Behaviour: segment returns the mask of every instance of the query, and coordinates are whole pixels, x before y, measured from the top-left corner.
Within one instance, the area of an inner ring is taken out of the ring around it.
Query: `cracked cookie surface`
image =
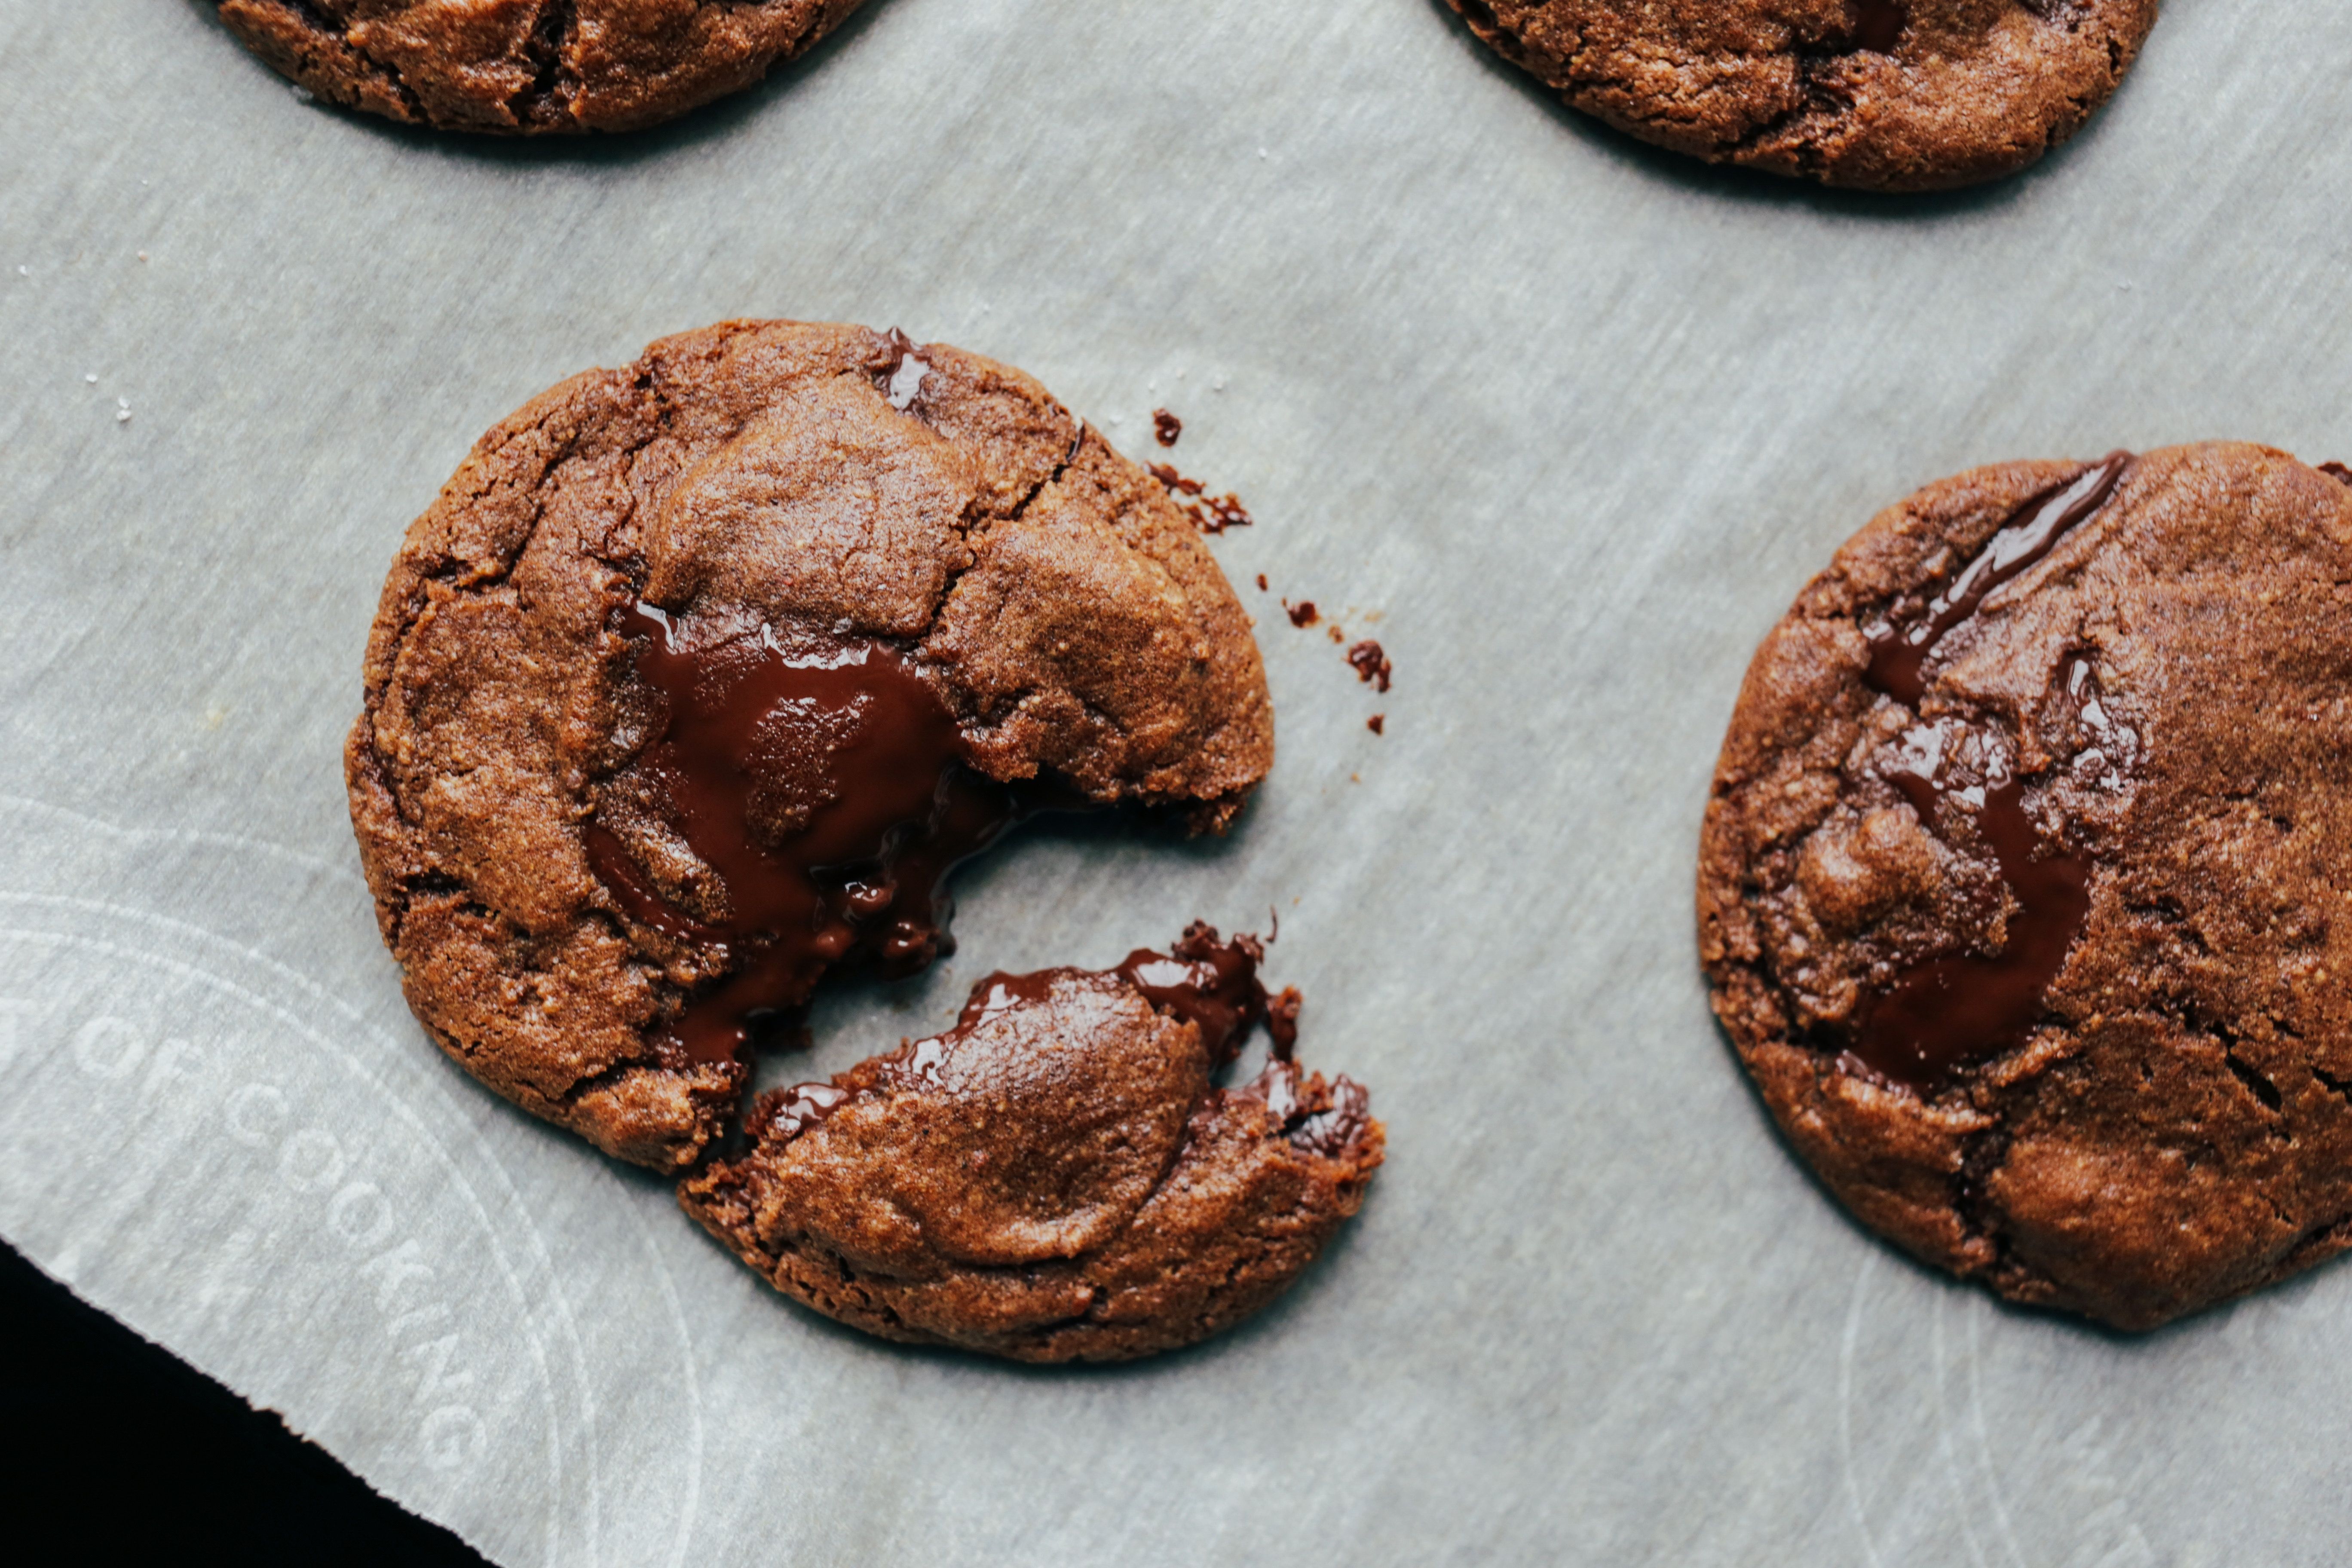
[[[2157,16],[2157,0],[1449,0],[1482,39],[1580,109],[1642,139],[1687,154],[1850,187],[1901,192],[1948,188],[1994,178],[2027,165],[2073,133],[2116,89]]]
[[[657,123],[756,83],[775,64],[803,53],[853,12],[861,0],[219,0],[221,20],[265,62],[327,101],[411,123],[488,132],[532,134],[632,130]]]
[[[2142,1330],[2299,1271],[2352,1244],[2352,489],[2268,447],[2215,443],[2084,463],[2010,463],[1942,480],[1880,514],[1849,542],[1758,650],[1729,725],[1703,829],[1697,896],[1702,952],[1716,1013],[1789,1142],[1856,1217],[1920,1258],[2026,1301]]]
[[[940,948],[930,879],[1011,819],[1006,806],[969,832],[945,818],[1024,780],[1084,803],[1167,806],[1213,830],[1229,821],[1272,763],[1272,710],[1249,622],[1213,559],[1161,488],[1022,374],[963,352],[846,326],[732,321],[658,342],[632,367],[583,374],[541,395],[488,434],[406,536],[385,584],[365,659],[364,708],[346,744],[346,779],[364,868],[412,1008],[437,1044],[488,1087],[614,1154],[665,1170],[688,1167],[727,1122],[749,1075],[738,1036],[694,1026],[695,1010],[779,951],[790,956],[735,1012],[790,1009],[832,962],[866,956],[918,966]],[[705,771],[743,778],[717,838],[695,808],[694,715],[751,692],[741,745]],[[929,737],[909,806],[854,784],[894,773],[904,731]],[[760,907],[749,872],[805,895]],[[824,865],[793,863],[794,846],[818,839]],[[656,679],[683,659],[688,679]]]
[[[751,1148],[682,1182],[681,1205],[776,1289],[832,1317],[883,1337],[1043,1362],[1124,1360],[1198,1342],[1258,1310],[1293,1281],[1360,1205],[1384,1142],[1359,1085],[1305,1076],[1280,1053],[1252,1081],[1226,1089],[1213,1081],[1266,1000],[1255,977],[1257,945],[1196,925],[1171,954],[1138,952],[1116,971],[1056,970],[981,981],[956,1027],[836,1076],[765,1097],[751,1120]],[[1238,1007],[1203,999],[1184,971],[1211,971],[1213,986],[1256,993]]]

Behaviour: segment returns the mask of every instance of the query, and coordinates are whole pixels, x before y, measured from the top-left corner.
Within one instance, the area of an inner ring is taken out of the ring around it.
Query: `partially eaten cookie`
[[[364,707],[346,746],[347,785],[363,866],[412,1009],[437,1045],[486,1086],[620,1158],[686,1175],[730,1135],[761,1045],[788,1041],[818,984],[842,969],[906,976],[950,950],[950,874],[1036,809],[1138,805],[1221,831],[1271,766],[1272,710],[1250,623],[1200,537],[1157,482],[1019,372],[958,350],[850,326],[733,321],[655,343],[635,366],[573,377],[488,434],[408,536],[387,580],[368,650]],[[1323,1159],[1291,1136],[1348,1097],[1277,1068],[1257,1090],[1210,1091],[1207,1074],[1247,1018],[1201,1012],[1213,992],[1137,971],[1110,987],[1125,1012],[1040,994],[955,1047],[958,1063],[990,1062],[1011,1029],[1087,1104],[1134,1103],[1132,1163],[1113,1180],[1062,1147],[1056,1099],[1003,1113],[957,1215],[1017,1200],[1060,1215],[1062,1178],[1085,1184],[1097,1223],[1063,1219],[1024,1269],[1087,1258],[1087,1291],[1128,1312],[1053,1338],[1027,1306],[1001,1331],[943,1326],[927,1336],[1040,1355],[1139,1353],[1231,1321],[1286,1280],[1354,1205],[1379,1137]],[[1137,1289],[1105,1283],[1140,1255],[1103,1226],[1219,1226],[1230,1274],[1213,1288],[1180,1270],[1156,1292],[1193,1326],[1139,1327]],[[853,1114],[788,1158],[770,1114],[751,1155],[697,1179],[707,1222],[721,1188],[791,1178],[889,1103],[932,1092],[878,1068]],[[1012,1254],[968,1247],[941,1208],[926,1240],[946,1268]],[[870,1210],[899,1169],[839,1157]],[[1200,1181],[1243,1184],[1246,1200],[1203,1206]],[[1162,1079],[1109,1085],[1158,1050]],[[1255,1017],[1265,1001],[1244,986],[1232,1004]],[[882,1309],[838,1314],[887,1331]],[[770,1233],[729,1220],[730,1241]],[[1225,943],[1227,969],[1255,952]]]

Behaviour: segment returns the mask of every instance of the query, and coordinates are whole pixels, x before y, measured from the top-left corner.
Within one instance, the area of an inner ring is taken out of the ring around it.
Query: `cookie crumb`
[[[1154,437],[1162,447],[1171,447],[1176,445],[1182,430],[1181,420],[1166,407],[1152,410]]]
[[[1205,533],[1221,533],[1230,528],[1253,525],[1255,520],[1234,495],[1230,492],[1223,496],[1205,499],[1195,510],[1194,521]],[[1198,514],[1203,510],[1208,515],[1204,518]]]
[[[1262,592],[1268,591],[1269,586],[1266,575],[1262,573],[1257,574],[1255,580],[1257,588]]]
[[[1194,527],[1204,534],[1220,534],[1230,528],[1252,525],[1255,521],[1234,494],[1229,492],[1220,497],[1204,497],[1204,482],[1184,476],[1170,463],[1147,464],[1148,471],[1168,490]]]
[[[2352,468],[2339,461],[2329,461],[2318,464],[2318,471],[2327,474],[2348,487],[2352,487]]]
[[[1370,716],[1367,721],[1367,728],[1376,735],[1384,735],[1384,725],[1385,714],[1376,713]]]
[[[1286,599],[1281,602],[1293,626],[1304,628],[1317,624],[1319,618],[1319,612],[1312,600],[1302,600],[1294,606]]]
[[[1204,489],[1203,482],[1182,476],[1171,464],[1155,463],[1147,466],[1153,477],[1173,494],[1179,493],[1190,497],[1198,497]]]
[[[1357,670],[1360,680],[1375,686],[1376,689],[1384,693],[1391,689],[1392,663],[1376,640],[1366,639],[1351,646],[1347,654],[1348,662]]]

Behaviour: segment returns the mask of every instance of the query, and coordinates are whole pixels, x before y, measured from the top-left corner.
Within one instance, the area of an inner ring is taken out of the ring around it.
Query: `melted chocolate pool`
[[[592,867],[629,914],[678,941],[725,943],[735,962],[731,974],[693,996],[673,1028],[673,1043],[693,1062],[724,1061],[739,1056],[758,1016],[803,1004],[826,969],[853,957],[873,961],[887,974],[912,973],[950,947],[946,877],[958,863],[996,840],[1024,811],[1015,792],[969,769],[958,727],[942,700],[898,653],[882,643],[843,640],[788,650],[766,632],[701,643],[688,622],[638,602],[619,612],[618,629],[639,643],[635,673],[663,697],[667,721],[638,762],[667,820],[720,883],[722,917],[696,920],[665,899],[612,829],[592,821],[585,835]]]
[[[1960,785],[1946,778],[1940,725],[1934,746],[1883,775],[1909,800],[1924,826],[1944,837],[1948,812],[1969,808],[2017,907],[2009,914],[2002,950],[1996,955],[1953,954],[1913,965],[1866,1008],[1849,1055],[1874,1074],[1927,1094],[1941,1089],[1963,1068],[1990,1060],[2022,1044],[2043,1012],[2042,1003],[2089,911],[2090,861],[2085,856],[2060,852],[2037,858],[2038,835],[2025,806],[2023,782],[2010,775],[2003,759],[1978,782]],[[2105,506],[2131,457],[2117,451],[2075,479],[2030,500],[1942,591],[1903,626],[1891,621],[1871,630],[1867,683],[1896,700],[1915,706],[1925,693],[1925,661],[1944,635],[1973,616],[1990,594],[2047,555],[2063,535]],[[2087,661],[2077,659],[2068,671],[2067,698],[2105,724]]]
[[[1915,965],[1870,1007],[1852,1053],[1876,1074],[1929,1093],[1963,1067],[1988,1060],[2022,1044],[2042,1012],[2042,995],[2058,973],[2089,910],[2089,860],[2066,854],[2036,859],[2037,834],[2024,808],[2022,782],[2011,779],[1969,791],[1983,797],[1976,815],[1977,828],[1993,850],[2003,879],[2019,907],[2009,916],[2003,950],[1996,956],[1952,955]],[[1912,802],[1923,823],[1934,824],[1937,805],[1956,795],[1916,773],[1888,774]]]

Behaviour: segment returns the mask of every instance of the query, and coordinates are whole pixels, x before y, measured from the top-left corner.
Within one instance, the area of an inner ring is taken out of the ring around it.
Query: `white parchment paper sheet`
[[[1594,1563],[2053,1565],[2336,1561],[2352,1489],[2352,1273],[2339,1267],[2142,1341],[2007,1310],[1913,1268],[1843,1220],[1782,1152],[1706,1015],[1688,907],[1694,838],[1715,749],[1751,647],[1841,538],[1915,485],[1977,462],[2230,435],[2346,457],[2348,8],[2175,0],[2117,101],[2042,169],[1977,195],[1897,202],[1819,194],[1657,155],[1547,104],[1429,0],[879,0],[802,68],[668,131],[584,146],[516,146],[408,132],[310,106],[241,51],[199,0],[0,1],[0,1232],[87,1298],[222,1378],[504,1563]],[[682,1220],[662,1185],[525,1120],[440,1061],[407,1018],[357,877],[337,767],[367,622],[394,542],[480,431],[545,384],[673,331],[738,313],[893,323],[1024,366],[1138,455],[1155,404],[1183,416],[1182,468],[1243,496],[1260,521],[1215,546],[1260,618],[1282,725],[1275,779],[1230,840],[1190,846],[1079,833],[1034,837],[967,879],[952,970],[829,1004],[810,1073],[942,1024],[988,968],[1108,962],[1200,916],[1245,928],[1281,910],[1273,977],[1307,992],[1306,1059],[1370,1082],[1392,1152],[1360,1226],[1277,1310],[1203,1350],[1124,1370],[1034,1372],[878,1345],[786,1306]],[[1391,650],[1397,688],[1381,700],[1253,586],[1258,573]]]

